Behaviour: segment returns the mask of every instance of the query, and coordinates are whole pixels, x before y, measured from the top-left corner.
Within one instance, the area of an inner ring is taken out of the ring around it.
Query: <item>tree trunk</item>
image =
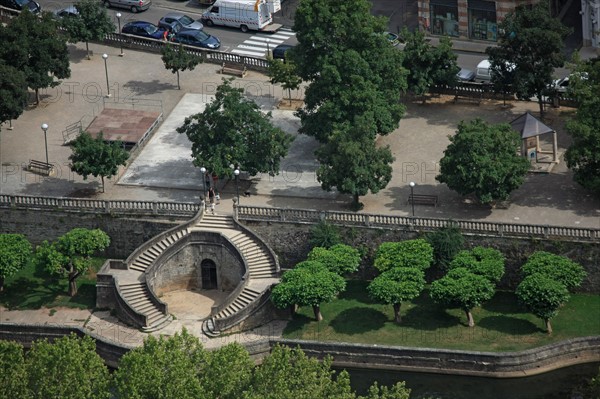
[[[4,289],[4,284],[5,278],[2,276],[0,276],[0,291],[1,293]]]
[[[290,306],[290,310],[292,318],[295,314],[296,314],[298,309],[298,305],[296,304],[294,304]]]
[[[545,322],[548,334],[550,334],[551,335],[553,331],[552,328],[551,324],[550,319],[546,319],[548,320],[545,320]]]
[[[291,108],[292,105],[292,100],[291,93],[291,89],[288,89],[288,93],[290,105]]]
[[[180,90],[180,82],[179,71],[176,72],[177,76],[177,80],[178,90]]]
[[[76,279],[79,273],[75,273],[71,272],[70,274],[69,272],[69,289],[68,293],[71,298],[77,294],[77,288]]]
[[[465,310],[466,315],[468,320],[468,326],[470,327],[474,327],[474,322],[472,314],[470,310]]]
[[[89,49],[89,44],[86,40],[85,45],[86,43],[86,51],[87,59],[90,60],[91,60]]]
[[[37,88],[35,89],[36,105],[37,105],[41,104],[40,103],[39,88]]]
[[[313,305],[313,310],[315,318],[317,321],[321,321],[323,318],[320,310],[320,306],[318,305]]]
[[[543,121],[544,115],[544,105],[543,101],[542,96],[539,92],[538,94],[538,101],[540,113],[540,117]]]
[[[394,319],[396,323],[401,323],[401,318],[400,311],[401,303],[395,303],[393,304],[394,314]]]
[[[102,187],[102,191],[104,194],[105,190],[104,176],[101,176]]]

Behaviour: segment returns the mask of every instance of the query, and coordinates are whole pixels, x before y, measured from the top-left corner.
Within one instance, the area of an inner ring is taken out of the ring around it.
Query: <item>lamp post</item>
[[[119,11],[118,13],[117,11],[116,16],[118,23],[118,33],[121,33],[121,24],[120,20],[122,15]],[[122,41],[120,39],[120,52],[119,56],[122,57],[124,56],[123,47]]]
[[[108,74],[107,63],[108,56],[105,52],[102,56],[103,60],[104,58],[105,69],[106,79],[107,89],[107,93],[106,97],[109,98],[111,97],[110,91]]]
[[[203,190],[202,196],[202,200],[205,201],[206,193],[206,181],[205,179],[206,169],[205,167],[201,167],[200,170],[202,174]]]
[[[413,218],[415,216],[414,199],[414,192],[415,182],[411,181],[409,184],[411,191],[411,198],[412,210],[412,214]]]
[[[239,206],[240,201],[239,196],[239,185],[238,180],[240,172],[238,168],[237,167],[234,171],[235,178],[236,182],[236,187],[237,203]]]
[[[44,123],[41,125],[41,129],[42,129],[44,133],[45,145],[46,162],[48,165],[49,161],[48,156],[47,135],[47,131],[49,127],[48,124]]]

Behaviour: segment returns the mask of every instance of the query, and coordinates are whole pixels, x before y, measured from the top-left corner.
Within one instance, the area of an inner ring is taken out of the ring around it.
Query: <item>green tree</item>
[[[32,246],[25,236],[20,234],[0,234],[0,292],[3,291],[5,279],[17,273],[21,269],[27,265],[32,253]]]
[[[450,264],[450,269],[461,268],[465,268],[477,275],[483,276],[495,285],[500,281],[504,274],[505,268],[505,258],[501,252],[493,248],[487,248],[478,246],[470,250],[464,250],[459,252],[454,258]]]
[[[517,288],[516,294],[520,302],[532,313],[544,321],[549,334],[552,333],[551,319],[558,314],[558,309],[569,300],[570,296],[566,287],[561,283],[542,273],[533,273],[524,278]]]
[[[504,32],[498,39],[498,45],[485,49],[493,65],[514,65],[514,88],[519,98],[528,99],[537,95],[540,113],[543,117],[543,94],[548,86],[553,82],[553,69],[564,65],[565,58],[563,54],[564,40],[569,33],[569,29],[564,26],[559,19],[552,17],[550,13],[550,7],[546,1],[542,1],[533,5],[520,5],[507,15],[498,27],[500,32]]]
[[[28,90],[25,73],[7,64],[5,60],[0,59],[0,97],[3,101],[0,101],[0,130],[2,124],[10,120],[17,119],[22,113],[27,104]],[[0,25],[0,34],[3,38],[5,28]]]
[[[162,57],[161,57],[166,69],[171,70],[172,73],[176,73],[178,89],[180,89],[180,76],[178,72],[188,70],[193,71],[198,64],[202,63],[202,58],[190,53],[189,54],[180,42],[176,50],[169,44],[163,47],[161,51]]]
[[[536,273],[540,273],[545,275],[553,280],[563,284],[569,290],[580,286],[587,274],[581,265],[563,256],[556,255],[543,251],[537,251],[530,256],[525,264],[521,267],[521,271],[524,276],[528,276]]]
[[[419,296],[425,285],[425,276],[423,270],[413,267],[397,267],[388,270],[375,278],[369,285],[367,289],[370,297],[379,302],[393,305],[394,313],[394,319],[397,324],[401,322],[400,308],[403,301],[409,301]]]
[[[309,242],[312,247],[320,247],[329,248],[333,246],[341,243],[341,238],[339,233],[339,229],[335,226],[327,222],[326,220],[322,220],[317,224],[310,228],[310,233]]]
[[[598,94],[600,90],[600,58],[596,58],[579,65],[570,78],[569,89],[578,102],[578,106],[575,117],[567,122],[567,130],[573,141],[565,154],[566,165],[574,172],[574,181],[600,197],[600,119],[597,114],[600,107],[600,98]],[[582,79],[583,75],[587,78]]]
[[[383,386],[379,387],[376,381],[369,389],[366,396],[359,396],[358,399],[409,399],[411,390],[405,386],[405,382],[398,382],[390,388]]]
[[[323,319],[320,308],[320,304],[328,302],[336,298],[339,293],[345,290],[346,282],[342,277],[335,273],[328,270],[322,263],[314,261],[305,261],[297,264],[295,268],[284,273],[279,284],[273,288],[271,298],[276,307],[283,308],[289,307],[294,305],[303,306],[312,306],[316,321],[320,321]]]
[[[465,268],[457,268],[449,271],[447,275],[438,280],[434,281],[431,285],[430,292],[431,297],[434,301],[443,305],[449,308],[458,308],[464,311],[467,317],[469,327],[474,327],[474,320],[471,312],[473,308],[480,306],[486,301],[492,298],[495,292],[494,285],[486,278],[482,276],[474,274]]]
[[[254,368],[254,364],[247,350],[241,345],[237,343],[233,343],[221,347],[214,351],[208,352],[208,361],[200,376],[200,383],[206,398],[233,399],[237,399],[242,398],[243,393],[249,386]]]
[[[296,66],[291,60],[286,60],[287,62],[278,59],[268,58],[268,75],[272,84],[276,84],[280,83],[282,88],[288,91],[288,95],[291,107],[292,101],[291,90],[297,90],[300,86],[303,80],[297,75]]]
[[[109,372],[102,359],[96,352],[96,345],[94,340],[88,336],[80,338],[73,334],[56,339],[51,344],[46,340],[34,342],[26,357],[26,362],[28,374],[28,385],[31,399],[98,399],[111,397],[109,389],[110,379]]]
[[[415,239],[413,240],[407,240],[399,242],[384,242],[377,248],[374,265],[380,272],[384,272],[393,268],[403,267],[404,268],[417,268],[421,270],[427,270],[433,261],[433,248],[425,239]]]
[[[145,340],[143,345],[128,352],[121,358],[118,369],[114,373],[114,384],[117,397],[121,399],[137,399],[142,398],[165,399],[179,398],[184,399],[209,399],[210,397],[204,392],[200,383],[200,375],[206,367],[207,361],[209,356],[198,339],[190,334],[184,329],[181,333],[177,333],[173,336],[167,338],[150,336]]]
[[[510,50],[498,47],[493,50],[489,55],[491,82],[492,86],[495,93],[501,93],[503,97],[503,105],[506,105],[506,99],[509,94],[514,94],[516,69],[514,64],[508,63],[505,60],[509,58],[508,54]]]
[[[0,49],[0,58],[18,70],[25,72],[27,86],[35,91],[36,103],[40,102],[39,90],[50,87],[55,87],[61,83],[56,79],[70,78],[69,56],[65,37],[57,34],[57,21],[53,18],[51,13],[43,13],[41,18],[26,11],[20,13],[18,17],[11,19],[3,33],[3,45]]]
[[[460,122],[456,135],[449,136],[450,144],[444,152],[444,156],[440,162],[440,174],[435,178],[441,183],[445,183],[451,189],[462,195],[473,195],[479,202],[486,204],[506,200],[512,191],[516,189],[524,182],[525,176],[530,166],[529,161],[518,153],[521,140],[517,132],[513,131],[509,124],[491,125],[480,119],[476,119],[470,122]]]
[[[243,89],[232,87],[230,79],[224,81],[217,89],[214,101],[206,105],[204,111],[186,118],[184,124],[176,130],[180,133],[186,135],[192,143],[192,155],[194,166],[203,167],[219,176],[233,177],[233,171],[230,165],[239,166],[252,176],[261,173],[278,174],[281,159],[286,155],[293,138],[282,130],[272,125],[270,113],[263,114],[256,103],[243,97]]]
[[[80,175],[86,180],[89,175],[96,177],[100,176],[102,184],[102,191],[105,191],[104,177],[110,177],[115,176],[118,172],[119,166],[125,165],[129,157],[129,153],[124,149],[122,143],[118,141],[112,142],[106,142],[103,137],[103,133],[100,131],[95,139],[87,132],[82,132],[77,138],[70,143],[72,153],[69,157],[71,164],[71,170]]]
[[[79,14],[78,16],[68,16],[61,19],[60,22],[61,27],[65,30],[71,43],[76,43],[82,41],[86,43],[86,50],[88,61],[90,58],[89,45],[89,41],[102,41],[107,34],[115,31],[115,26],[101,2],[94,0],[79,0],[74,4]]]
[[[464,246],[464,238],[460,230],[454,222],[450,222],[449,224],[426,236],[426,240],[429,242],[433,249],[434,255],[434,262],[440,270],[447,271],[450,263],[454,257]]]
[[[45,241],[37,248],[35,257],[37,264],[41,266],[50,273],[67,276],[69,284],[68,292],[71,297],[75,296],[77,292],[77,284],[76,280],[81,274],[86,272],[91,264],[91,256],[100,251],[102,251],[108,247],[110,243],[110,238],[106,233],[99,229],[95,229],[75,228],[61,236],[55,241],[51,243]]]
[[[0,398],[5,399],[26,399],[30,398],[27,386],[28,375],[24,357],[24,350],[21,344],[13,341],[0,340],[0,370],[3,370],[0,374]]]
[[[357,271],[360,264],[361,258],[359,251],[353,247],[343,244],[337,244],[329,248],[319,247],[312,248],[307,257],[307,261],[316,261],[322,263],[330,271],[342,276],[346,274],[352,273]]]

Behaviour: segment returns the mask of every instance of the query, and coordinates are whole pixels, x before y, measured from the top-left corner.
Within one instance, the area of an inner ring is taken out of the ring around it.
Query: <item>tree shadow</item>
[[[177,89],[176,85],[169,83],[165,83],[156,79],[151,81],[141,81],[131,80],[123,85],[123,87],[128,89],[135,95],[141,96],[146,95],[151,95],[161,93],[166,90],[172,90]]]
[[[60,294],[65,293],[64,288],[58,284],[55,280],[50,279],[46,279],[42,281],[35,281],[22,277],[12,282],[4,288],[4,292],[0,296],[0,300],[8,309],[38,309],[53,301]]]
[[[78,48],[76,45],[72,44],[68,44],[68,48],[69,58],[71,63],[79,63],[83,61],[88,61],[87,56],[87,52],[85,48]],[[90,50],[90,56],[93,57],[93,50]]]
[[[377,330],[383,327],[386,322],[389,321],[387,316],[383,313],[377,310],[367,307],[354,307],[341,312],[329,323],[335,332],[349,335],[362,334],[371,331]]]
[[[545,332],[545,331],[530,321],[514,317],[503,315],[499,315],[497,316],[488,316],[483,318],[477,323],[480,328],[484,328],[490,330],[494,330],[502,333],[514,335],[528,335],[536,333]]]
[[[483,304],[482,308],[490,312],[505,314],[511,314],[526,313],[525,309],[520,305],[514,292],[498,291],[493,298]]]
[[[414,299],[410,303],[415,306],[411,307],[402,314],[402,327],[410,327],[419,330],[425,330],[432,331],[441,328],[447,328],[455,326],[459,324],[463,324],[463,320],[459,317],[448,313],[446,309],[432,301],[427,289],[422,292],[420,296]]]
[[[72,304],[80,305],[80,308],[92,309],[95,307],[96,299],[96,288],[95,283],[90,282],[86,282],[81,284],[78,288],[77,294],[73,297],[69,298],[68,302]]]
[[[311,323],[315,319],[299,313],[295,313],[290,321],[284,329],[284,333],[286,337],[294,339],[295,338],[294,334],[301,334],[307,324]]]

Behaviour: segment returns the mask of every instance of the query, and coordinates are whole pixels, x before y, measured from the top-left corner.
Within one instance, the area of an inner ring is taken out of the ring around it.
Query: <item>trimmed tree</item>
[[[27,386],[28,375],[24,357],[24,349],[22,345],[14,341],[0,340],[0,370],[3,370],[0,374],[0,398],[7,399],[28,399],[31,397]]]
[[[115,31],[115,26],[102,3],[96,0],[79,0],[74,5],[80,15],[76,16],[68,16],[61,19],[60,22],[61,27],[65,30],[69,38],[69,43],[76,43],[82,41],[86,43],[86,54],[89,61],[90,57],[89,46],[89,41],[102,41],[107,34]]]
[[[64,399],[107,399],[111,397],[109,388],[110,378],[109,372],[103,360],[96,352],[96,342],[87,335],[81,338],[71,332],[71,335],[58,338],[51,343],[46,340],[37,341],[33,343],[26,357],[26,361],[28,376],[28,387],[30,391],[30,398],[37,399],[59,398]]]
[[[420,295],[425,285],[425,279],[424,272],[418,268],[410,267],[397,267],[389,270],[376,277],[369,285],[367,289],[371,298],[379,302],[392,305],[394,310],[394,319],[396,323],[401,323],[400,307],[402,302],[412,300]]]
[[[472,309],[479,306],[483,303],[492,298],[495,292],[494,286],[487,278],[471,273],[467,268],[457,268],[449,271],[446,276],[433,282],[430,289],[430,295],[433,301],[449,308],[458,308],[464,311],[467,317],[469,328],[475,325],[472,314]]]
[[[517,132],[513,131],[509,124],[491,125],[480,119],[476,119],[470,122],[460,122],[455,136],[449,136],[450,144],[444,152],[444,156],[440,162],[440,173],[435,179],[441,183],[445,183],[451,189],[464,196],[473,195],[480,203],[487,204],[505,200],[509,197],[510,193],[521,186],[530,167],[529,161],[518,153],[521,140]]]
[[[564,285],[569,291],[580,286],[587,274],[581,265],[565,257],[553,254],[543,251],[537,251],[530,256],[525,264],[521,268],[521,272],[525,277],[536,273],[540,273],[545,275],[551,279]]]
[[[118,141],[112,142],[105,142],[101,131],[94,140],[88,132],[82,132],[77,138],[70,143],[72,153],[69,157],[71,164],[71,170],[80,175],[86,180],[89,175],[96,177],[100,176],[102,184],[102,191],[105,192],[105,185],[104,181],[105,177],[109,178],[117,174],[120,166],[125,165],[129,157],[129,153],[124,149],[122,143]]]
[[[464,250],[459,252],[454,258],[450,264],[450,269],[461,268],[466,268],[471,272],[486,278],[495,285],[500,281],[505,271],[505,258],[501,252],[493,248],[487,248],[478,246],[470,250]]]
[[[290,106],[292,105],[291,91],[299,89],[302,82],[302,79],[298,76],[295,64],[290,60],[283,61],[278,59],[268,58],[268,75],[272,84],[280,84],[283,89],[288,91]]]
[[[548,333],[552,335],[551,319],[558,314],[558,309],[569,300],[570,296],[566,287],[561,283],[542,273],[533,273],[524,278],[517,288],[516,294],[520,302],[532,313],[544,321]]]
[[[322,263],[314,261],[305,261],[297,264],[295,268],[284,273],[282,277],[281,282],[274,287],[271,296],[272,300],[276,307],[280,308],[284,308],[296,305],[301,306],[312,306],[316,321],[321,321],[323,318],[320,309],[320,305],[336,298],[339,293],[345,290],[346,282],[342,277],[335,273],[328,270]]]
[[[384,272],[393,268],[401,267],[406,268],[417,268],[424,271],[430,267],[433,260],[433,248],[425,239],[416,239],[414,240],[407,240],[399,242],[386,242],[381,244],[377,249],[375,258],[374,265],[380,272]]]
[[[32,254],[32,244],[26,239],[24,235],[18,234],[0,234],[0,292],[2,292],[4,287],[4,282],[6,278],[12,276],[24,267],[26,266]]]
[[[338,244],[329,248],[319,247],[312,248],[307,257],[307,261],[316,261],[322,263],[330,271],[342,276],[348,274],[356,272],[360,264],[361,258],[359,251],[353,247],[343,244]]]
[[[278,174],[281,160],[287,153],[293,137],[273,125],[271,121],[271,113],[263,114],[258,105],[243,96],[243,89],[231,87],[232,79],[224,79],[223,83],[218,87],[214,100],[207,104],[204,111],[186,118],[184,124],[177,129],[177,133],[186,134],[192,145],[192,152],[193,164],[198,167],[205,167],[210,171],[219,176],[233,177],[233,170],[230,165],[239,166],[252,176],[261,173]]]
[[[162,48],[161,53],[162,54],[161,58],[165,66],[165,68],[176,74],[177,78],[177,86],[180,91],[180,77],[179,72],[188,70],[193,71],[198,64],[203,62],[202,58],[190,53],[188,53],[181,43],[180,43],[175,50],[170,43]]]
[[[451,221],[449,224],[439,229],[432,233],[427,234],[426,239],[429,242],[433,249],[434,257],[434,262],[441,271],[447,271],[450,263],[454,257],[464,246],[464,238],[456,224]]]
[[[37,264],[41,266],[50,273],[68,277],[68,294],[72,297],[77,294],[77,284],[76,280],[81,274],[86,272],[91,265],[91,256],[100,251],[102,251],[108,247],[110,243],[110,237],[100,229],[94,229],[76,228],[59,237],[56,241],[51,243],[44,241],[42,245],[37,248],[35,257]]]

